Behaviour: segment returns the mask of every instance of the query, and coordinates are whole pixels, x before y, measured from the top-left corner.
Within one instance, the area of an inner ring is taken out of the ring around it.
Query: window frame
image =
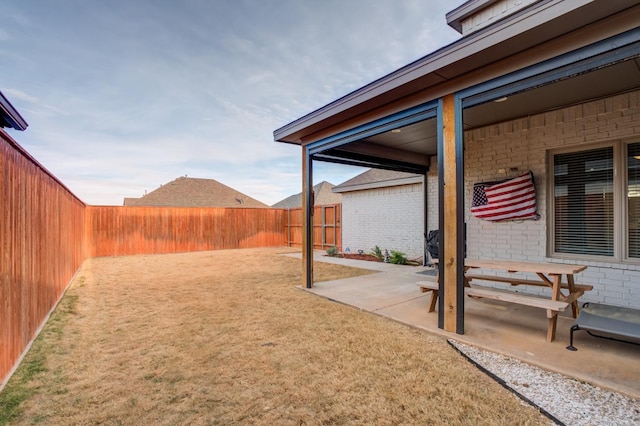
[[[629,209],[627,197],[628,183],[627,154],[629,144],[640,143],[640,137],[633,138],[608,140],[590,144],[584,144],[547,150],[547,257],[552,258],[612,263],[640,264],[640,258],[629,258]],[[613,216],[614,220],[613,233],[613,256],[578,254],[559,252],[555,251],[555,179],[554,160],[556,155],[582,152],[602,148],[613,148]]]

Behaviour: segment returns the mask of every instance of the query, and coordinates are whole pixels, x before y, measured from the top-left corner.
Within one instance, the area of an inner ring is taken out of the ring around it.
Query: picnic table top
[[[583,265],[555,263],[547,262],[532,262],[508,260],[469,259],[465,259],[464,263],[466,267],[502,270],[510,272],[530,272],[557,275],[563,275],[561,274],[572,275],[578,273],[588,268]]]

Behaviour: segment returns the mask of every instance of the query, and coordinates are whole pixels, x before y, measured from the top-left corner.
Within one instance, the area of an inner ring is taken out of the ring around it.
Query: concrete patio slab
[[[406,276],[391,272],[368,275],[368,279],[364,280],[360,277],[324,282],[310,290],[315,293],[370,312],[379,312],[396,305],[405,303],[410,300],[417,298],[422,299],[427,297],[418,291],[415,285],[415,275]],[[390,285],[390,275],[393,276],[394,285]]]

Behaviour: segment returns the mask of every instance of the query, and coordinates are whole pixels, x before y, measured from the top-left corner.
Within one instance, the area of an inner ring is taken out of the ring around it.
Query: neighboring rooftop
[[[314,196],[314,205],[324,205],[341,203],[341,194],[337,194],[332,192],[334,185],[326,181],[324,181],[313,186]],[[302,205],[302,193],[298,193],[282,200],[271,206],[274,208],[300,208]]]
[[[370,169],[334,187],[332,191],[338,193],[378,188],[405,185],[423,182],[423,175],[382,169]]]
[[[139,198],[124,198],[124,206],[160,206],[183,207],[228,207],[265,208],[269,206],[213,179],[191,178],[184,176],[178,178]]]

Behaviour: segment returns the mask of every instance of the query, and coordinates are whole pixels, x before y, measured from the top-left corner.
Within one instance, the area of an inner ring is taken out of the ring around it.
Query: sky
[[[273,131],[460,38],[459,34],[446,24],[445,15],[465,1],[428,0],[4,0],[0,20],[0,89],[30,126],[24,131],[4,130],[84,202],[93,205],[122,205],[124,197],[140,197],[181,176],[215,179],[269,205],[301,191],[301,147],[274,142]],[[314,184],[323,181],[340,184],[365,170],[357,167],[314,162]]]

